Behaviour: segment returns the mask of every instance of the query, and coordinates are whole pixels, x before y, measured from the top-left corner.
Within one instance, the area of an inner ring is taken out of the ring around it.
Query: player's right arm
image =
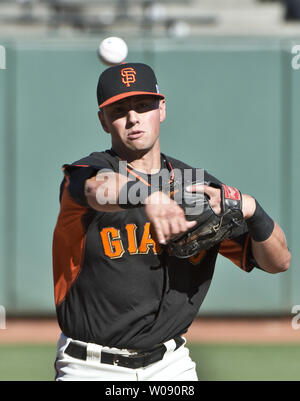
[[[183,210],[178,204],[167,195],[159,191],[157,191],[148,195],[144,201],[145,212],[151,223],[159,243],[165,244],[173,237],[186,231],[193,226],[195,222],[186,220]],[[113,172],[109,172],[101,173],[100,171],[97,175],[86,180],[85,185],[85,195],[87,203],[90,207],[98,211],[107,212],[111,212],[120,211],[126,209],[126,205],[120,206],[119,201],[120,193],[122,189],[127,186],[128,178],[120,174]]]
[[[86,198],[86,201],[89,206],[95,210],[104,212],[108,212],[121,211],[122,209],[119,205],[119,194],[122,187],[129,181],[127,177],[123,175],[110,171],[112,172],[106,172],[104,173],[98,172],[97,175],[90,178],[85,181],[84,193]]]

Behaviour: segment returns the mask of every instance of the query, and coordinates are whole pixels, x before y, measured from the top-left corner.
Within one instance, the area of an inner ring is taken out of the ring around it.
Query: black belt
[[[147,366],[162,359],[167,350],[166,345],[162,344],[150,350],[127,356],[128,355],[115,354],[101,351],[100,358],[99,362],[101,363],[113,365],[135,369]],[[71,341],[67,347],[65,353],[70,356],[82,360],[87,360],[87,345],[83,344],[79,344]],[[176,346],[175,350],[177,350],[180,346],[184,344],[185,340],[181,337],[175,337],[174,339]]]

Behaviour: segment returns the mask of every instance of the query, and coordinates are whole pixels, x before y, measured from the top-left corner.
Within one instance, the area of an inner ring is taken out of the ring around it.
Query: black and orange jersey
[[[84,181],[103,168],[118,172],[118,156],[111,151],[95,153],[73,164],[64,166],[64,179],[61,186],[60,211],[54,233],[53,244],[53,266],[56,310],[60,328],[65,335],[77,340],[96,343],[105,346],[140,350],[147,349],[186,332],[196,316],[209,288],[213,276],[216,259],[219,253],[233,261],[236,265],[245,271],[250,272],[256,264],[251,252],[251,241],[245,224],[235,238],[225,240],[221,244],[188,259],[180,259],[170,256],[166,247],[157,243],[151,234],[151,227],[143,207],[133,208],[111,213],[98,212],[88,206],[84,196]],[[175,159],[162,155],[162,166],[168,166],[171,175],[173,169],[183,170],[191,167]],[[212,181],[219,181],[205,171],[205,180]]]

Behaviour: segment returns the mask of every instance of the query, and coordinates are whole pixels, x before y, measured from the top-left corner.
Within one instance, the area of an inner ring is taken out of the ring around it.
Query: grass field
[[[272,345],[251,345],[247,344],[243,345],[224,345],[220,344],[212,345],[199,345],[193,344],[189,346],[192,358],[197,362],[197,369],[199,380],[216,381],[216,380],[225,381],[249,381],[296,381],[300,380],[300,349],[299,345],[284,344]]]
[[[252,345],[246,344],[242,345],[214,344],[198,344],[194,343],[189,345],[190,352],[193,359],[197,364],[197,369],[199,380],[206,381],[238,381],[247,380],[254,381],[258,380],[273,381],[296,381],[300,380],[300,346],[296,344],[260,345]],[[53,381],[54,375],[54,363],[56,347],[52,344],[38,345],[29,345],[0,345],[0,381]]]

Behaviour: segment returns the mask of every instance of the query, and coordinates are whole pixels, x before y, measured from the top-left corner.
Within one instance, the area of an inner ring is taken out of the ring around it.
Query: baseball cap
[[[127,97],[138,95],[154,95],[164,100],[165,96],[159,93],[157,81],[155,74],[151,67],[142,63],[124,63],[119,65],[108,68],[100,75],[97,88],[97,96],[99,108],[104,107]]]

